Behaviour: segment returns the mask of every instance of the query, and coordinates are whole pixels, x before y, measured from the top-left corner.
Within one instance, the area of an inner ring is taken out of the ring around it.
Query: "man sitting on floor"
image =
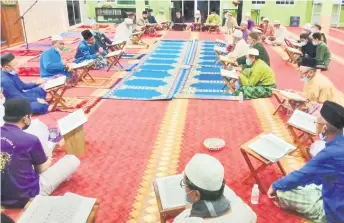
[[[217,15],[216,10],[213,9],[211,12],[211,13],[208,17],[206,21],[206,25],[205,23],[206,26],[211,25],[220,26],[220,18],[218,14]]]
[[[228,11],[227,13],[226,11],[226,18],[225,22],[224,27],[228,34],[232,34],[235,30],[236,27],[238,27],[238,24],[236,19],[232,14],[232,13]]]
[[[23,98],[29,101],[31,107],[34,114],[43,114],[47,113],[52,110],[52,105],[49,106],[45,99],[47,94],[45,90],[39,86],[44,83],[44,79],[39,79],[33,83],[25,83],[19,78],[18,74],[15,70],[17,63],[16,59],[12,53],[7,53],[2,55],[1,56],[1,64],[2,68],[1,71],[1,86],[3,91],[4,97],[8,100],[14,98]]]
[[[96,40],[96,44],[98,44],[104,51],[105,49],[104,55],[108,48],[107,44],[111,45],[112,43],[112,42],[104,33],[99,31],[99,24],[95,23],[92,23],[91,25],[92,29],[91,31],[93,36],[94,36]]]
[[[245,68],[242,72],[239,77],[239,81],[237,81],[235,94],[238,95],[241,91],[245,99],[251,99],[271,97],[272,93],[272,89],[276,88],[275,75],[271,68],[262,60],[259,57],[259,52],[257,49],[251,48],[248,53],[246,57],[246,65],[251,68]]]
[[[267,43],[271,45],[280,45],[284,43],[284,39],[288,37],[288,31],[285,27],[280,24],[280,21],[276,20],[277,21],[274,21],[273,25],[275,29],[275,31],[274,36],[268,36],[265,41]]]
[[[300,170],[294,171],[288,175],[274,182],[268,191],[268,196],[273,199],[274,203],[281,208],[294,211],[312,220],[312,222],[324,222],[335,223],[344,222],[344,155],[344,138],[343,134],[344,122],[344,108],[333,102],[326,101],[321,109],[320,114],[325,121],[322,123],[317,123],[318,129],[322,129],[322,138],[326,140],[325,148],[305,164]]]
[[[204,31],[205,30],[205,26],[202,23],[202,18],[201,14],[199,10],[198,9],[195,13],[194,21],[191,25],[191,31],[193,31],[197,29],[197,27],[200,31]]]
[[[275,35],[275,31],[273,25],[271,24],[270,23],[268,18],[264,18],[263,21],[264,24],[264,28],[262,32],[261,40],[264,41],[268,37],[274,36]]]
[[[320,110],[322,104],[326,101],[331,101],[344,106],[344,94],[338,90],[330,80],[329,78],[317,71],[315,67],[301,66],[299,70],[300,70],[300,78],[304,81],[304,86],[303,91],[298,94],[309,100],[308,108],[304,108],[309,112],[314,113],[318,110]]]
[[[60,184],[70,179],[73,173],[78,167],[80,163],[79,159],[73,155],[66,155],[50,168],[51,162],[45,153],[39,140],[36,136],[27,133],[23,131],[30,126],[32,111],[27,99],[17,99],[10,99],[5,102],[5,114],[4,118],[5,124],[1,129],[1,179],[2,183],[1,192],[1,201],[3,206],[19,208],[24,207],[27,202],[38,194],[46,196],[50,195]]]
[[[324,41],[322,42],[327,43],[327,40],[325,34],[321,32],[322,28],[319,24],[315,24],[311,29],[311,32],[314,33],[320,33],[321,35],[321,41]]]
[[[75,57],[75,63],[80,63],[87,60],[95,60],[95,68],[98,69],[107,66],[107,62],[105,58],[103,56],[104,51],[96,42],[96,40],[90,30],[85,30],[81,33],[84,39],[84,40],[79,43]]]
[[[235,59],[239,57],[246,56],[249,49],[249,45],[246,42],[242,37],[243,37],[243,35],[242,31],[238,30],[235,30],[233,34],[234,41],[233,42],[233,51],[228,54],[227,57],[231,58],[235,58]]]
[[[173,22],[172,29],[176,31],[183,31],[186,27],[185,20],[184,22],[184,17],[180,15],[182,14],[180,12],[176,12],[176,16]]]
[[[58,35],[54,35],[56,36],[52,36],[52,47],[46,50],[41,54],[40,59],[40,76],[43,78],[48,78],[61,74],[70,77],[72,73],[71,74],[71,69],[70,65],[64,64],[61,57],[61,53],[64,48],[64,44],[62,36]]]
[[[168,20],[167,20],[165,15],[164,13],[164,9],[160,9],[159,12],[159,13],[156,19],[161,28],[163,28],[163,24],[164,25],[168,24]]]
[[[270,65],[270,59],[268,53],[265,48],[263,44],[260,41],[259,34],[255,32],[251,32],[248,37],[247,42],[251,47],[258,50],[259,52],[259,58],[265,62],[269,67]],[[246,66],[246,56],[242,56],[244,57],[238,57],[236,61],[238,65],[242,65]]]
[[[251,223],[256,222],[257,216],[250,207],[246,204],[225,184],[224,175],[224,167],[218,160],[213,157],[206,154],[195,154],[185,167],[183,178],[180,185],[185,189],[185,196],[188,203],[185,210],[174,219],[174,223],[210,222],[230,222]]]
[[[310,38],[308,33],[302,33],[300,36],[300,41],[302,46],[301,49],[302,55],[300,59],[299,60],[299,65],[302,64],[306,65],[307,66],[312,66],[314,59],[316,56],[316,50],[317,46],[313,44],[312,39]]]
[[[158,23],[153,14],[153,10],[151,9],[149,9],[148,12],[148,17],[147,18],[150,24],[157,24]]]
[[[248,26],[248,30],[252,31],[253,27],[254,29],[255,24],[253,20],[251,19],[251,15],[250,13],[246,13],[245,15],[245,19],[243,19],[247,22]]]
[[[314,60],[315,60],[314,62],[318,68],[320,68],[323,70],[328,70],[331,59],[331,54],[329,49],[326,43],[321,40],[322,36],[321,37],[321,33],[313,33],[312,38],[313,36],[313,44],[317,46],[316,51],[316,56]]]
[[[248,38],[249,33],[250,35],[250,30],[248,30],[248,23],[246,21],[242,21],[240,25],[240,29],[243,33],[243,38],[246,42]]]

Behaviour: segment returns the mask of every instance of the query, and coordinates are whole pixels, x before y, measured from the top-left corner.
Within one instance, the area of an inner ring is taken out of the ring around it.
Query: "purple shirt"
[[[248,30],[250,30],[250,32],[255,25],[254,21],[250,19],[247,21],[248,25]]]
[[[11,124],[6,124],[1,127],[1,202],[4,207],[22,207],[33,197],[39,194],[40,189],[39,184],[39,174],[36,173],[34,167],[35,166],[45,163],[47,159],[42,146],[38,138],[21,130],[18,126]]]
[[[247,42],[248,37],[250,33],[251,32],[247,29],[242,31],[243,33],[243,39]]]

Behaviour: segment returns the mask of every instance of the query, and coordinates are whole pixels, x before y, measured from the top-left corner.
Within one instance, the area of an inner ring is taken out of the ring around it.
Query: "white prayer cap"
[[[60,35],[54,35],[51,37],[52,41],[59,41],[63,40],[63,37]]]
[[[269,19],[265,17],[264,19],[263,17],[263,21],[269,21]]]
[[[241,38],[243,37],[243,32],[240,30],[236,29],[233,34],[234,37]]]
[[[132,25],[133,24],[133,20],[128,18],[124,19],[124,22],[128,25]]]
[[[200,10],[198,10],[194,13],[197,15],[200,15]]]
[[[248,22],[247,21],[243,21],[239,24],[243,24],[248,25]]]
[[[306,23],[303,28],[306,30],[312,31],[311,30],[313,26],[311,25],[313,24],[308,23]]]
[[[257,33],[262,34],[262,31],[258,29],[253,28],[252,31],[252,32],[256,32]]]
[[[222,164],[215,158],[209,155],[205,154],[195,154],[192,158],[188,163],[185,168],[184,172],[188,179],[196,186],[202,189],[209,191],[217,191],[221,189],[223,183],[224,177],[224,168]]]
[[[278,20],[276,20],[272,23],[274,23],[274,25],[280,25],[280,21]]]
[[[259,56],[259,51],[257,49],[253,48],[251,48],[250,50],[249,48],[248,55],[256,56]]]
[[[164,12],[164,9],[162,8],[158,11],[160,12]]]

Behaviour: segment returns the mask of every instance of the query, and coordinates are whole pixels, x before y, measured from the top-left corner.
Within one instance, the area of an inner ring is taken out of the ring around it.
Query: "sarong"
[[[243,93],[244,99],[251,99],[264,98],[271,97],[272,95],[272,89],[276,88],[276,84],[272,84],[274,85],[268,85],[262,86],[264,85],[250,86],[241,86],[235,91],[235,95],[239,95],[241,91]]]

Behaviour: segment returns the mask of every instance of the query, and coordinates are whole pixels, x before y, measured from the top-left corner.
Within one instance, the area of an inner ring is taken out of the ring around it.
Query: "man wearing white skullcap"
[[[243,33],[243,38],[246,42],[247,41],[249,33],[250,33],[250,30],[248,30],[248,25],[247,21],[242,21],[240,25],[240,29]]]
[[[284,39],[288,37],[288,32],[286,28],[287,27],[282,26],[279,20],[275,20],[273,23],[273,26],[275,30],[274,35],[275,36],[271,36],[266,39],[265,42],[271,45],[279,45],[283,44],[284,40]]]
[[[64,44],[62,36],[58,35],[55,35],[51,37],[52,41],[52,47],[46,50],[41,54],[40,59],[40,76],[43,78],[49,78],[59,74],[69,77],[71,76],[71,71],[70,73],[71,66],[67,64],[65,64],[62,60],[61,54],[64,48]]]
[[[126,18],[116,29],[114,40],[114,42],[125,41],[131,44],[131,42],[130,38],[133,31],[132,29],[133,25],[133,20]]]
[[[266,38],[273,37],[275,35],[275,31],[273,25],[270,23],[268,18],[264,18],[263,21],[264,27],[262,37],[261,35],[261,40],[264,41],[265,41]]]
[[[236,27],[238,27],[237,19],[234,17],[230,11],[227,11],[226,14],[226,18],[224,26],[225,30],[227,30],[228,34],[234,33],[232,32],[234,31]]]
[[[248,52],[246,59],[246,64],[247,68],[245,68],[239,76],[239,80],[235,84],[235,95],[242,93],[245,99],[251,99],[271,97],[272,93],[272,89],[276,88],[275,75],[271,68],[264,61],[260,59],[258,50],[254,48],[250,48]]]
[[[256,222],[257,218],[255,214],[248,205],[243,202],[232,190],[225,185],[224,178],[224,167],[218,160],[213,157],[206,154],[196,154],[188,163],[185,168],[183,179],[181,182],[181,186],[185,189],[186,202],[190,204],[187,207],[191,204],[191,208],[188,208],[175,218],[174,223],[210,222],[229,222],[252,223]]]
[[[233,34],[233,38],[234,38],[232,47],[233,49],[234,50],[227,55],[227,56],[235,59],[239,57],[244,56],[246,55],[249,49],[249,46],[243,38],[243,32],[240,30],[238,30],[236,29]]]
[[[244,17],[245,16],[244,20],[247,22],[248,26],[248,30],[252,31],[252,30],[255,25],[254,21],[251,19],[251,14],[249,13],[245,13]]]
[[[312,24],[308,23],[306,23],[303,28],[304,28],[303,33],[308,33],[309,35],[312,31]]]

